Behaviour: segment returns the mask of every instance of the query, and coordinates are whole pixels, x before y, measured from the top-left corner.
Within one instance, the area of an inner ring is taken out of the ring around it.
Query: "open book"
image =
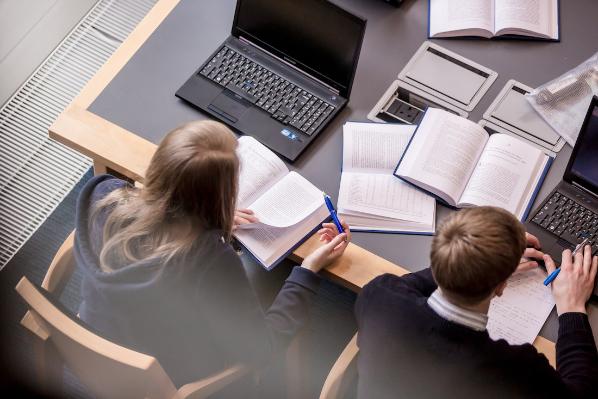
[[[416,127],[412,125],[386,124],[361,122],[346,122],[343,128],[343,163],[338,202],[338,211],[354,231],[369,231],[432,234],[435,228],[435,199],[393,176],[393,171]]]
[[[254,211],[259,223],[251,224],[237,229],[234,235],[254,256],[266,269],[271,269],[315,230],[326,219],[330,216],[323,200],[322,192],[296,172],[290,172],[284,163],[271,151],[250,136],[242,136],[238,141],[237,151],[240,161],[239,190],[237,204],[237,208],[247,208]]]
[[[475,36],[489,38],[496,36],[510,35],[525,36],[549,40],[559,40],[558,0],[430,0],[429,19],[429,38],[435,38],[465,36]]]
[[[509,211],[521,220],[525,219],[533,201],[553,159],[538,148],[520,139],[506,134],[496,133],[491,135],[481,126],[460,116],[435,108],[428,108],[394,173],[397,177],[413,184],[434,195],[450,206],[458,208],[487,205],[500,207]]]

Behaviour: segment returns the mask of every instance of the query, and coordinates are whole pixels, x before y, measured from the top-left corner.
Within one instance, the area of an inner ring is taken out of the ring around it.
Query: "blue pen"
[[[324,200],[332,218],[334,223],[338,229],[339,233],[344,233],[344,230],[337,216],[337,213],[332,203],[331,199],[327,194],[323,193],[324,199]]]
[[[546,286],[553,282],[556,277],[557,277],[559,273],[561,268],[559,267],[556,269],[551,273],[547,276],[543,283]],[[572,253],[572,256],[575,256],[578,251],[584,248],[584,247],[588,242],[589,241],[587,237],[579,244],[578,244]]]

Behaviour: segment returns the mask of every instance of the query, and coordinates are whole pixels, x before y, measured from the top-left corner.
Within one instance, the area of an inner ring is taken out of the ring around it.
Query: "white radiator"
[[[0,271],[58,205],[91,166],[91,161],[80,154],[48,138],[48,128],[151,8],[157,0],[100,0],[0,110]]]

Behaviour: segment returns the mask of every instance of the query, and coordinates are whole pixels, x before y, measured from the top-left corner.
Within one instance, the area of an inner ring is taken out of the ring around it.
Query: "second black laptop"
[[[550,255],[558,262],[564,249],[573,249],[585,239],[592,248],[592,255],[598,255],[598,96],[594,96],[591,102],[562,180],[552,192],[534,212],[527,222],[526,227],[529,232],[537,236],[542,244],[542,250]],[[594,295],[598,297],[598,284],[594,290]]]
[[[183,85],[176,93],[177,96],[230,126],[240,133],[251,135],[290,161],[294,161],[347,103],[350,95],[366,25],[366,21],[325,0],[238,0],[231,35]]]

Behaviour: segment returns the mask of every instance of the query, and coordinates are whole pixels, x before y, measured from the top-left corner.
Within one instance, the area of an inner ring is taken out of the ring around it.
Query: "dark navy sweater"
[[[400,277],[387,274],[376,278],[364,287],[356,302],[356,315],[359,329],[358,398],[519,398],[598,398],[598,355],[587,315],[580,313],[567,313],[560,316],[556,354],[557,370],[553,369],[545,358],[530,344],[511,346],[504,340],[493,341],[486,331],[477,331],[443,319],[427,305],[427,299],[437,287],[429,269]]]
[[[103,272],[99,266],[99,252],[102,246],[102,230],[108,213],[102,214],[92,223],[89,216],[94,204],[112,191],[127,185],[123,181],[107,175],[92,178],[83,189],[78,200],[75,245],[75,261],[83,274],[80,318],[108,339],[134,350],[154,356],[178,386],[202,378],[235,362],[258,364],[265,362],[275,353],[285,347],[307,320],[309,304],[316,292],[320,279],[315,273],[299,267],[294,268],[271,307],[264,313],[246,276],[240,260],[230,245],[223,243],[217,232],[207,232],[203,238],[206,245],[183,261],[175,259],[166,263],[156,260],[151,260],[124,265],[113,272]]]

